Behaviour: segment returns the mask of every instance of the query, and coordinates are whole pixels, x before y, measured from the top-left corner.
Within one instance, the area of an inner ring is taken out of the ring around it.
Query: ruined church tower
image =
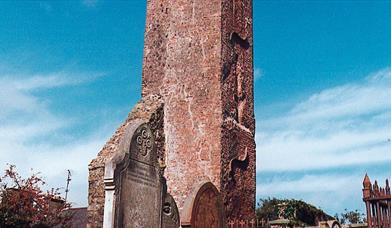
[[[163,120],[164,138],[162,158],[166,164],[165,175],[169,192],[174,198],[182,215],[197,183],[210,182],[220,191],[226,220],[253,218],[255,213],[255,126],[253,96],[253,33],[252,0],[147,0],[147,12],[142,83],[142,98],[157,94],[162,98],[164,115]],[[100,227],[102,223],[104,196],[103,177],[105,161],[113,155],[127,125],[132,119],[131,114],[90,165],[88,222],[90,227]]]

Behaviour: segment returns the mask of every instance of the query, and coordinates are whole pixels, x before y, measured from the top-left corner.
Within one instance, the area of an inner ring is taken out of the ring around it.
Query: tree
[[[53,190],[50,192],[41,190],[45,185],[44,180],[39,175],[39,173],[33,173],[29,178],[23,178],[18,174],[14,165],[10,165],[5,171],[4,176],[0,177],[0,227],[49,227],[60,226],[65,227],[70,218],[70,213],[63,213],[70,208],[70,204],[65,202],[65,200],[59,195],[59,189]]]
[[[346,224],[351,223],[349,224],[365,223],[366,221],[365,214],[359,212],[357,209],[353,211],[349,211],[346,209],[345,208],[345,212],[340,214],[341,215],[336,214],[335,216],[338,221],[342,224]]]
[[[261,199],[256,210],[257,218],[261,220],[269,221],[278,219],[280,217],[291,220],[294,223],[301,225],[308,225],[313,226],[318,225],[319,220],[320,221],[333,219],[333,217],[327,214],[323,211],[319,209],[312,205],[300,200],[290,199],[283,199],[269,198],[267,199]]]

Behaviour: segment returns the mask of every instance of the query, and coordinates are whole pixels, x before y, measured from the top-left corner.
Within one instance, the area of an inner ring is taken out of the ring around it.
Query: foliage
[[[365,214],[361,213],[356,209],[355,211],[348,211],[346,208],[344,213],[336,214],[335,217],[341,224],[346,224],[351,223],[349,224],[365,223],[366,221],[366,219]]]
[[[288,219],[300,226],[305,225],[313,226],[318,225],[318,221],[334,219],[329,215],[312,205],[300,200],[290,199],[284,199],[269,198],[265,199],[261,199],[256,210],[257,218],[261,220],[270,221],[278,219],[281,217]]]
[[[5,171],[4,176],[0,177],[0,227],[48,227],[59,226],[64,227],[70,218],[69,213],[62,213],[66,210],[70,208],[70,204],[65,202],[63,198],[60,197],[59,190],[57,189],[50,192],[45,192],[41,189],[46,185],[44,181],[37,172],[27,178],[23,178],[18,174],[14,165],[10,165]]]

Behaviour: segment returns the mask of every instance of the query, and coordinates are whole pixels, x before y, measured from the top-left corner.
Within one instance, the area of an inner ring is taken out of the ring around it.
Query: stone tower
[[[255,201],[255,124],[253,104],[253,39],[252,0],[148,0],[145,39],[142,88],[142,98],[156,94],[160,95],[164,104],[164,143],[162,157],[167,167],[165,173],[169,192],[174,198],[180,210],[183,209],[195,186],[200,182],[209,181],[220,191],[224,205],[224,213],[227,219],[250,219],[254,217]],[[99,227],[102,221],[104,197],[103,184],[104,163],[115,151],[126,127],[135,115],[143,116],[143,112],[147,112],[148,101],[141,101],[142,108],[134,108],[133,112],[90,164],[88,221],[91,227]]]

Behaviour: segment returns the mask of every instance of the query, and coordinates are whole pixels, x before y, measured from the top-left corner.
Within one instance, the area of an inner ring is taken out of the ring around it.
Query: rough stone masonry
[[[167,167],[165,173],[169,192],[174,198],[181,211],[194,186],[203,181],[211,181],[221,193],[224,204],[224,212],[227,220],[238,219],[250,219],[254,217],[255,203],[255,124],[253,104],[253,35],[252,0],[148,0],[142,81],[142,97],[161,96],[164,112],[164,132],[160,132],[165,141],[161,143],[163,153],[162,157]],[[133,110],[125,122],[117,130],[89,166],[89,190],[88,223],[90,227],[101,227],[103,218],[104,190],[103,179],[105,163],[117,149],[125,128],[133,119],[141,117],[147,119],[152,106],[156,103],[143,98]]]

